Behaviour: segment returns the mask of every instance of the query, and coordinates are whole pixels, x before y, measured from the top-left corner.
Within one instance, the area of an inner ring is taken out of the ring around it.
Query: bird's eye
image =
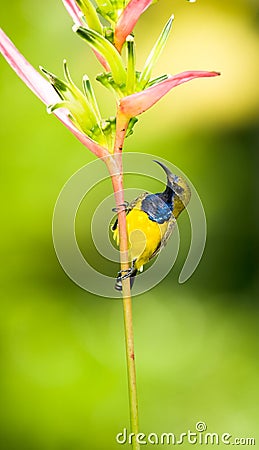
[[[173,189],[176,194],[179,195],[183,193],[184,189],[180,186],[176,184],[174,185],[174,189]]]

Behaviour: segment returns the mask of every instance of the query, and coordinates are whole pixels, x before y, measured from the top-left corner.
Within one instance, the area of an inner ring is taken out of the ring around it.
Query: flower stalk
[[[121,271],[126,271],[129,269],[128,238],[126,215],[125,209],[121,206],[125,204],[124,194],[122,154],[124,142],[126,135],[129,122],[129,119],[118,110],[116,125],[116,135],[114,149],[114,156],[119,173],[113,174],[108,166],[111,176],[118,215],[120,257]],[[139,450],[139,443],[135,440],[139,430],[138,409],[135,362],[134,337],[133,326],[132,303],[130,282],[130,278],[122,279],[123,312],[124,316],[125,346],[126,348],[126,357],[128,380],[129,403],[131,430],[134,434],[132,442],[132,450]]]
[[[134,433],[132,444],[132,450],[140,450],[139,442],[137,442],[136,437],[139,431],[138,406],[137,396],[136,375],[135,359],[134,340],[133,324],[132,303],[130,283],[130,278],[122,279],[123,312],[124,318],[125,346],[126,350],[126,358],[128,381],[129,403],[130,418],[131,432]],[[118,211],[119,238],[120,250],[120,262],[122,271],[126,271],[129,269],[128,246],[128,238],[126,216],[125,210],[122,206],[125,201],[124,196],[123,179],[122,156],[122,148],[126,131],[127,125],[125,118],[120,118],[120,124],[125,128],[124,137],[121,132],[118,136],[117,143],[115,146],[115,153],[112,159],[118,172],[114,174],[114,164],[111,164],[111,160],[107,158],[106,163],[111,176],[116,206]]]

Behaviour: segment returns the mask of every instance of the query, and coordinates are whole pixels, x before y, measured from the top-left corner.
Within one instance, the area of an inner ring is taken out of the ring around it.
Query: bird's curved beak
[[[153,160],[153,162],[154,162],[161,166],[165,172],[167,176],[167,183],[172,190],[178,195],[180,195],[183,190],[177,183],[179,177],[178,176],[173,174],[168,168],[167,166],[166,166],[161,162],[157,160]]]
[[[161,162],[156,160],[152,160],[156,163],[161,166],[164,171],[165,171],[167,178],[167,185],[174,193],[180,200],[183,204],[185,206],[189,203],[191,196],[191,192],[190,188],[185,179],[180,176],[175,175]]]
[[[172,173],[164,164],[159,161],[158,161],[155,159],[153,159],[153,161],[161,166],[164,171],[165,171],[168,181],[170,181],[171,185],[174,181],[176,181],[175,179],[177,178],[176,175],[172,174]]]

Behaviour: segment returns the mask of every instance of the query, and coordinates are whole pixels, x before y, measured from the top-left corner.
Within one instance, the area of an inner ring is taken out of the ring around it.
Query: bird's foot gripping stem
[[[130,277],[134,270],[134,269],[133,265],[131,268],[123,270],[120,270],[118,273],[117,280],[122,280],[127,278]]]
[[[123,211],[127,211],[128,205],[129,207],[129,202],[125,201],[125,202],[121,204],[117,207],[112,208],[112,211],[116,213],[122,212]]]
[[[134,267],[134,265],[132,265],[132,267],[128,269],[122,270],[119,271],[118,274],[115,286],[115,289],[119,291],[122,291],[122,280],[124,280],[130,277],[136,277],[135,276],[137,271],[136,270]],[[135,278],[132,278],[131,281],[131,288],[134,280],[134,279]]]

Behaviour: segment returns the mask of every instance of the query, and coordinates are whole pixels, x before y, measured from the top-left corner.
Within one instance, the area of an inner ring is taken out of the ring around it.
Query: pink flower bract
[[[144,112],[151,107],[165,95],[173,88],[181,84],[189,81],[196,78],[207,77],[212,77],[220,75],[220,72],[195,71],[187,71],[173,76],[169,76],[166,80],[162,81],[159,83],[140,92],[125,97],[120,100],[120,109],[121,113],[128,117],[133,117],[138,115]]]
[[[141,15],[149,6],[152,2],[152,0],[131,0],[126,7],[119,18],[115,28],[114,39],[115,45],[118,51],[120,52],[123,45],[127,37],[133,30],[138,20]]]
[[[84,24],[81,18],[81,11],[80,9],[74,0],[62,0],[65,7],[72,18],[74,22],[77,26],[84,26]]]
[[[60,100],[59,96],[52,87],[31,65],[21,54],[3,31],[4,30],[0,29],[0,50],[7,61],[17,74],[40,100],[47,105],[53,104]],[[91,139],[75,127],[68,116],[68,111],[65,109],[60,109],[53,112],[59,119],[80,141],[84,145],[97,156],[101,158],[109,155],[108,151],[103,147]]]

